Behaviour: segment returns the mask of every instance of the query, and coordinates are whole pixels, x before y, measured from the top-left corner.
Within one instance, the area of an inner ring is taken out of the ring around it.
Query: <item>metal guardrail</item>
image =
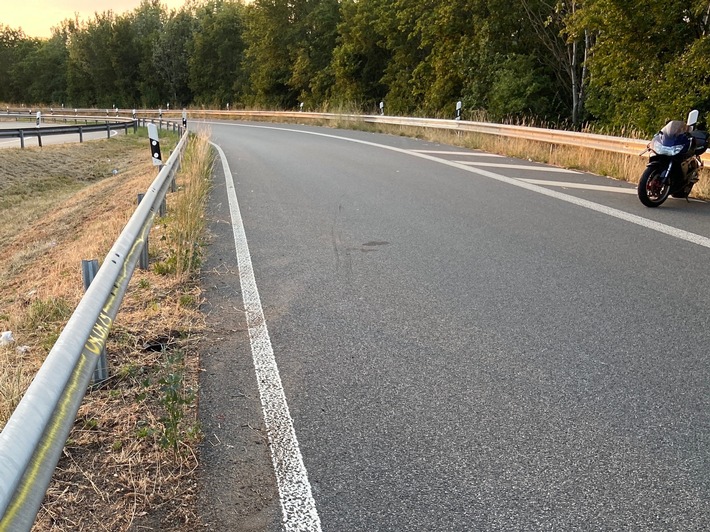
[[[200,117],[254,119],[254,120],[280,118],[294,120],[342,121],[426,128],[444,129],[537,141],[557,145],[565,145],[630,155],[639,155],[647,146],[648,140],[531,127],[448,119],[437,119],[373,115],[280,111],[223,110],[190,109],[189,114],[191,118]],[[178,118],[186,111],[175,109],[153,109],[132,110],[106,109],[107,118],[112,112],[116,117],[123,116],[151,118],[158,115],[161,120],[168,117]],[[75,109],[75,114],[80,113],[96,115],[98,109]],[[701,157],[706,162],[710,162],[710,152]],[[8,109],[8,112],[25,111]],[[75,118],[71,115],[64,115],[68,118]],[[26,110],[22,116],[28,117]]]
[[[19,138],[21,148],[25,148],[25,140],[34,137],[38,139],[38,145],[42,148],[42,136],[79,134],[79,142],[83,142],[83,134],[93,132],[106,132],[109,139],[111,131],[123,129],[127,133],[129,127],[136,131],[139,126],[145,126],[147,122],[159,124],[159,129],[163,130],[163,125],[177,132],[182,137],[184,127],[176,122],[162,119],[109,117],[105,120],[91,116],[69,115],[42,115],[41,121],[94,121],[96,124],[86,124],[70,126],[40,126],[29,124],[25,127],[6,129],[0,128],[0,139],[7,138]],[[23,113],[0,114],[0,119],[13,118],[17,120],[25,119],[34,121],[33,116]]]
[[[217,117],[251,119],[285,118],[291,120],[312,120],[343,121],[413,127],[443,129],[522,139],[543,142],[555,145],[564,145],[630,155],[638,155],[645,150],[649,141],[645,140],[559,130],[555,130],[531,127],[458,120],[435,119],[372,115],[362,115],[327,113],[257,111],[234,110],[228,111],[190,110],[191,117]],[[710,163],[710,152],[702,156],[703,162]]]
[[[136,132],[138,126],[136,121],[132,120],[118,119],[119,121],[107,122],[103,124],[86,124],[71,126],[55,126],[51,127],[43,126],[31,126],[13,129],[0,129],[0,139],[15,138],[19,138],[21,148],[25,148],[25,140],[33,137],[37,138],[39,147],[42,147],[42,136],[48,136],[74,134],[79,134],[79,142],[83,142],[83,135],[86,133],[106,131],[108,139],[112,131],[122,129],[127,133],[130,126]]]
[[[94,279],[17,407],[0,434],[0,532],[30,531],[91,378],[99,355],[104,345],[155,217],[177,170],[188,136],[184,134],[108,254]]]

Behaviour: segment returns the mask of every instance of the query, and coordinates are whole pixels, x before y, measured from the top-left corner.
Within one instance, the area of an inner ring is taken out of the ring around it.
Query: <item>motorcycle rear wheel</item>
[[[670,183],[663,184],[661,178],[661,170],[656,167],[649,167],[644,172],[639,182],[637,190],[638,196],[641,202],[648,207],[659,207],[667,198],[670,191]]]

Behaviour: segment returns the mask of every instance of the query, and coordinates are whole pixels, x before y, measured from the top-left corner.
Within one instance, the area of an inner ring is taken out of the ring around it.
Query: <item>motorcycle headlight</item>
[[[659,155],[670,156],[675,156],[682,152],[686,145],[683,144],[668,146],[663,145],[658,139],[654,139],[652,143],[652,150]]]

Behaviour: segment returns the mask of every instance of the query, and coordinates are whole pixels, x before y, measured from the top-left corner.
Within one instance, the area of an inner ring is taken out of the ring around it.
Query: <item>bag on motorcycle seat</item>
[[[696,155],[700,155],[706,151],[708,147],[708,134],[706,131],[696,130],[691,132],[694,142],[694,150]]]

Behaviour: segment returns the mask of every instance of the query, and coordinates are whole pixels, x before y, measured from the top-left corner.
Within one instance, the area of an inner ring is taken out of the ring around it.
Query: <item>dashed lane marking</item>
[[[425,150],[409,150],[416,153],[439,155],[446,155],[469,156],[485,157],[496,158],[502,158],[503,156],[496,154],[482,152],[449,151]]]
[[[548,166],[519,165],[515,164],[479,162],[475,161],[455,161],[456,163],[470,166],[515,169],[535,171],[541,171],[551,173],[581,174],[579,172],[567,169]]]
[[[521,177],[520,181],[541,186],[548,186],[575,189],[580,189],[604,192],[610,192],[635,195],[637,192],[636,188],[618,187],[578,183],[540,180],[530,179],[522,179]]]

